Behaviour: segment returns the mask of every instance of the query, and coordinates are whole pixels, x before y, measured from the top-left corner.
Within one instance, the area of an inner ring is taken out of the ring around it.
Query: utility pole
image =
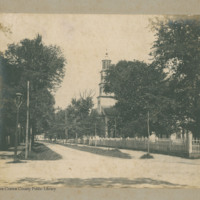
[[[27,112],[26,127],[26,138],[25,153],[25,159],[29,158],[28,157],[28,141],[29,143],[28,139],[29,127],[29,81],[27,81]]]
[[[95,138],[96,136],[96,122],[95,124]]]
[[[149,153],[149,138],[150,140],[149,136],[150,138],[149,127],[149,112],[148,110],[147,117],[147,122],[148,136],[148,155]]]
[[[116,120],[116,116],[115,118],[115,133],[114,137],[116,137],[116,125],[117,127]]]
[[[77,125],[76,121],[77,119],[75,117],[75,128],[76,140],[78,138],[77,131]]]
[[[17,116],[16,125],[15,140],[14,156],[14,162],[18,161],[17,160],[17,152],[18,140],[18,136],[19,126],[18,128],[19,122],[19,109],[17,106]]]
[[[31,148],[32,140],[32,127],[31,125],[30,130],[29,143],[29,152],[31,152]]]
[[[19,126],[18,128],[19,120],[19,110],[17,107],[17,119],[16,126],[15,139],[15,143],[14,156],[14,162],[18,161],[17,160],[17,152],[18,138],[18,130]]]
[[[108,136],[108,120],[106,115],[105,117],[105,138],[109,137]]]
[[[17,110],[17,114],[16,125],[15,140],[14,155],[14,162],[17,162],[17,147],[19,142],[18,139],[19,126],[18,128],[19,122],[19,109],[22,103],[22,94],[20,93],[16,93],[16,102],[15,100]]]
[[[67,143],[68,136],[67,123],[67,109],[65,109],[65,123],[64,121],[65,127],[65,139],[64,144],[66,142]]]
[[[96,138],[97,140],[96,135],[96,121],[95,124],[95,147],[96,145]]]

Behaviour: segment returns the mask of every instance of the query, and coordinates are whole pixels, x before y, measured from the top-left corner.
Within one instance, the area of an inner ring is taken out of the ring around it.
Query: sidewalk
[[[8,148],[8,149],[4,151],[0,151],[0,159],[12,159],[14,156],[14,147],[12,147]],[[24,150],[25,146],[25,145],[26,144],[22,143],[18,145],[17,150],[17,155],[18,155]]]

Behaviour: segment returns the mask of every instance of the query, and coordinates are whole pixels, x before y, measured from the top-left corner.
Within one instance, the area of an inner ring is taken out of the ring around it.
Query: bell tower
[[[110,94],[106,94],[104,91],[105,79],[106,74],[106,70],[111,66],[111,61],[108,56],[108,54],[106,51],[105,57],[102,61],[102,68],[100,72],[100,76],[99,91],[99,96],[97,97],[98,101],[98,113],[101,114],[103,113],[103,108],[107,108],[115,105],[115,102],[114,95]]]

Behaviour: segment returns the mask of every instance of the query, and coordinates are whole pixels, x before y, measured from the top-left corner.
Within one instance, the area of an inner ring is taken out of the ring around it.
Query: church
[[[105,120],[105,137],[108,137],[108,122],[111,117],[113,117],[113,111],[111,108],[115,105],[116,101],[114,97],[114,94],[106,94],[104,91],[104,87],[105,81],[106,71],[111,65],[111,61],[108,56],[108,52],[107,54],[106,52],[105,57],[102,61],[102,68],[100,72],[100,76],[99,91],[99,95],[97,98],[98,102],[98,106],[97,110],[99,114],[103,116]]]

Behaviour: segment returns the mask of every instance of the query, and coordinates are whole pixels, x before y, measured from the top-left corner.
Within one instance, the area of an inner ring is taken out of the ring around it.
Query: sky
[[[66,73],[60,88],[55,92],[56,107],[66,108],[70,103],[72,98],[77,97],[85,91],[93,91],[95,107],[97,106],[97,102],[96,98],[99,92],[98,85],[100,81],[101,60],[105,58],[105,54],[107,50],[113,65],[114,64],[121,60],[132,60],[136,59],[141,61],[150,62],[150,58],[149,54],[154,40],[154,34],[150,29],[148,21],[156,16],[140,15],[107,15],[101,14],[97,15],[59,14],[0,14],[0,22],[5,26],[9,27],[12,33],[8,34],[0,33],[0,51],[4,51],[7,47],[8,44],[17,43],[25,38],[31,39],[35,38],[38,33],[43,36],[43,41],[45,45],[56,45],[60,47],[67,61],[66,67]]]

